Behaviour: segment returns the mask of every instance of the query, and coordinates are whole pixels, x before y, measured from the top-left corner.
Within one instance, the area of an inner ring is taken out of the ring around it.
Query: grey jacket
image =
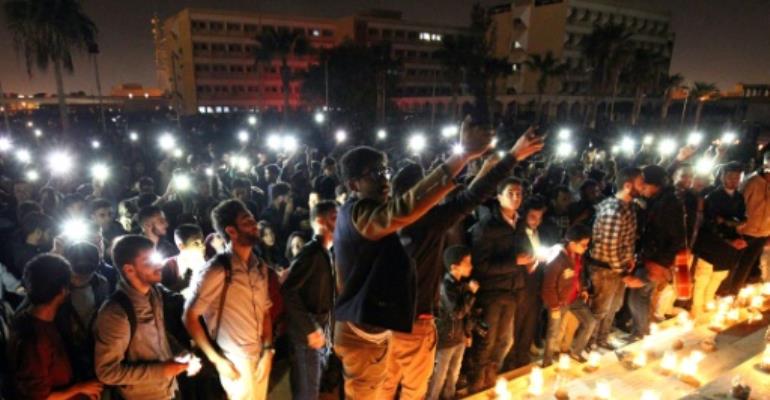
[[[161,295],[154,287],[147,295],[143,295],[121,279],[116,289],[125,293],[132,303],[136,317],[136,329],[132,336],[129,320],[122,306],[112,299],[108,300],[99,310],[94,327],[95,353],[95,371],[99,380],[108,385],[117,386],[121,396],[128,400],[156,400],[173,398],[176,387],[175,379],[163,376],[163,362],[172,360],[173,356],[166,336]]]

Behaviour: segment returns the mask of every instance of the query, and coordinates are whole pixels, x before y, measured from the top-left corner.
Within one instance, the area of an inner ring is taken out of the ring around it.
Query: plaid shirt
[[[592,248],[590,254],[591,258],[601,262],[609,264],[612,268],[624,268],[633,260],[635,247],[637,223],[636,216],[631,203],[625,203],[615,197],[610,197],[601,202],[597,207],[596,217],[593,226]]]

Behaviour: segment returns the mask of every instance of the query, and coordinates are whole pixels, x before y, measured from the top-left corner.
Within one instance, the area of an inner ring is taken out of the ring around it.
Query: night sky
[[[108,93],[112,86],[127,82],[139,83],[147,86],[156,86],[150,20],[155,11],[163,18],[185,7],[264,11],[271,13],[334,17],[352,14],[371,7],[403,10],[405,18],[417,21],[461,26],[466,25],[472,0],[282,0],[188,0],[184,1],[162,0],[85,0],[86,10],[100,28],[99,41],[102,53],[99,59],[104,93]],[[620,2],[628,4],[642,4],[671,10],[673,29],[677,36],[671,70],[683,74],[689,83],[695,80],[714,82],[723,90],[730,90],[737,82],[770,83],[770,0],[628,0]],[[54,92],[52,74],[35,71],[32,79],[28,79],[22,62],[13,52],[11,41],[4,18],[0,23],[0,81],[5,91],[29,94],[37,92]],[[96,92],[91,64],[84,56],[76,62],[75,74],[65,78],[65,91],[83,90],[89,93]],[[502,3],[499,1],[483,1],[485,5]]]

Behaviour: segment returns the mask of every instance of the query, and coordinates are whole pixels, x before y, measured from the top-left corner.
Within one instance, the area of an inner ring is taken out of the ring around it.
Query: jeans
[[[746,235],[744,238],[748,245],[743,251],[735,270],[732,271],[730,278],[729,289],[729,293],[733,294],[737,294],[741,288],[745,285],[750,275],[752,270],[756,264],[764,249],[764,246],[767,241],[768,237],[754,237]]]
[[[698,259],[696,265],[694,275],[694,280],[693,299],[691,311],[696,318],[705,312],[705,305],[710,301],[715,300],[717,292],[722,282],[727,278],[729,271],[714,271],[713,265],[702,259]]]
[[[591,279],[594,289],[594,296],[591,308],[597,325],[595,332],[595,338],[597,342],[606,342],[611,331],[616,314],[622,306],[625,290],[625,286],[620,273],[604,268],[594,266],[590,266],[590,271]]]
[[[504,296],[477,297],[476,305],[483,310],[483,321],[488,325],[488,332],[486,337],[474,344],[474,349],[472,361],[473,370],[470,375],[475,380],[489,365],[495,363],[498,369],[513,344],[513,324],[516,305],[512,295],[502,295]]]
[[[567,312],[571,313],[581,322],[573,339],[570,351],[574,354],[581,354],[593,333],[597,322],[587,304],[579,299],[568,306],[563,307],[556,312],[552,309],[549,313],[548,327],[545,347],[543,359],[544,363],[550,363],[553,358],[554,349],[559,349],[559,336],[564,319]]]
[[[636,268],[634,275],[646,283],[640,288],[629,289],[628,300],[628,305],[633,321],[632,335],[643,336],[649,334],[650,315],[653,299],[653,293],[656,287],[656,283],[649,280],[646,269],[644,268]]]
[[[293,353],[291,357],[291,365],[290,380],[293,399],[315,399],[319,397],[321,375],[328,359],[329,351],[325,346],[320,349],[311,349],[306,343],[293,339],[292,341]]]
[[[447,399],[454,399],[456,394],[456,385],[461,369],[463,357],[465,350],[465,343],[460,343],[454,346],[437,350],[436,356],[436,362],[430,382],[427,400],[436,400],[440,398]]]

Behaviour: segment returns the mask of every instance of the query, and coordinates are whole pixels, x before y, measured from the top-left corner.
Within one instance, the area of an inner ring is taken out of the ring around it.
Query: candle
[[[706,310],[710,312],[714,311],[716,308],[716,304],[713,300],[708,302],[707,302],[706,306]]]
[[[650,324],[650,334],[651,336],[655,335],[659,333],[660,329],[659,325],[656,323],[654,322]]]
[[[770,369],[770,344],[767,344],[762,356],[761,363],[761,367],[765,369]]]
[[[640,400],[660,400],[660,395],[656,392],[652,390],[644,390],[641,395]]]
[[[727,312],[727,320],[734,323],[738,321],[740,317],[740,313],[739,309],[735,308],[737,309],[731,309],[731,310]]]
[[[766,296],[770,296],[770,282],[765,282],[762,287],[762,294]]]
[[[611,397],[611,386],[607,381],[601,380],[596,383],[595,393],[595,397],[601,400],[609,400]]]
[[[698,351],[693,351],[690,356],[683,359],[680,365],[679,370],[681,376],[695,378],[697,375],[697,371],[698,363],[703,360],[705,356],[702,352]]]
[[[597,351],[593,351],[589,353],[589,355],[587,363],[588,367],[591,368],[595,369],[599,367],[601,356]]]
[[[670,374],[677,369],[678,363],[677,357],[675,353],[669,351],[665,353],[663,358],[661,362],[661,367],[666,374]]]
[[[507,386],[507,381],[503,378],[499,378],[496,382],[494,390],[495,396],[496,399],[505,400],[512,400],[512,395]]]
[[[646,352],[642,351],[642,352],[637,353],[632,362],[635,367],[640,368],[645,366],[647,362],[647,357]]]
[[[558,361],[558,365],[557,369],[561,371],[566,371],[570,369],[571,361],[569,355],[565,354],[560,354],[559,360]]]
[[[760,295],[754,295],[751,299],[750,306],[751,308],[756,309],[760,309],[763,307],[764,303],[764,298]]]
[[[680,312],[677,316],[677,323],[680,325],[686,325],[690,321],[689,316],[686,312]]]
[[[748,286],[741,289],[740,290],[738,295],[738,299],[744,301],[745,301],[750,297],[752,296],[754,291],[753,287],[749,286]]]
[[[536,366],[532,368],[529,377],[529,382],[528,393],[533,395],[538,396],[542,395],[543,389],[543,376],[542,369]]]

